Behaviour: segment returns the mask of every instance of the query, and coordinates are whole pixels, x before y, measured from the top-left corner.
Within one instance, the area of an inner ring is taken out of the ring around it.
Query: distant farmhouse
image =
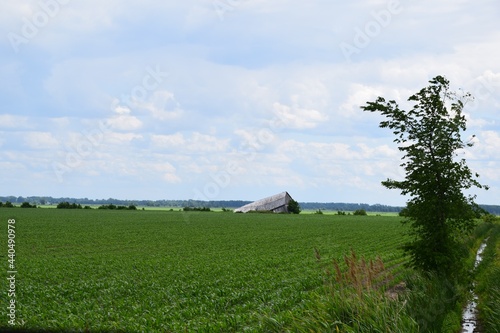
[[[241,212],[244,213],[251,211],[271,211],[275,213],[288,213],[288,204],[292,199],[288,192],[284,192],[262,199],[256,201],[249,204],[243,206],[234,210],[235,213]]]

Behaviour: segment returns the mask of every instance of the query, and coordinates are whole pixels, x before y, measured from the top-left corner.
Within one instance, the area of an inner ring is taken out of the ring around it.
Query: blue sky
[[[476,146],[461,154],[490,190],[473,190],[481,204],[500,204],[499,150],[500,146],[500,4],[495,0],[471,1],[435,1],[359,0],[347,2],[325,1],[265,0],[101,1],[40,0],[4,2],[0,14],[0,173],[1,195],[141,199],[253,200],[287,190],[297,201],[381,203],[400,206],[406,201],[398,192],[385,189],[379,182],[387,178],[402,179],[404,174],[399,166],[401,157],[389,130],[379,129],[380,116],[361,112],[360,106],[380,95],[404,103],[406,98],[423,87],[436,75],[446,75],[454,89],[470,91],[477,98],[466,106],[468,129],[463,138],[476,134]]]

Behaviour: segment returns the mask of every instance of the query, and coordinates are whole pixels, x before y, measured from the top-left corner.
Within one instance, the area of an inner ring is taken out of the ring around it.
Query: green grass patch
[[[495,224],[489,222],[490,232],[486,235],[488,238],[487,245],[483,254],[483,259],[478,268],[476,293],[477,291],[479,298],[478,308],[479,312],[479,317],[483,331],[487,333],[490,332],[500,332],[500,225],[498,219]]]

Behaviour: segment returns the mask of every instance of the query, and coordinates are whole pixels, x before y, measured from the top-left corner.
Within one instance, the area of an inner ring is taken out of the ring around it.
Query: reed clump
[[[418,325],[413,318],[406,313],[405,300],[387,297],[384,291],[393,279],[391,274],[380,257],[369,260],[359,256],[351,249],[350,253],[345,255],[340,259],[334,259],[321,269],[326,273],[324,279],[324,292],[319,292],[312,295],[310,302],[305,303],[302,315],[294,320],[293,331],[304,332],[308,331],[315,332],[382,332],[405,333],[418,331]],[[318,262],[322,265],[321,255],[317,249],[315,255]]]
[[[385,288],[393,278],[392,274],[386,268],[382,260],[379,256],[374,259],[366,260],[362,255],[360,258],[352,248],[349,255],[344,255],[343,262],[336,259],[332,260],[331,266],[326,268],[326,273],[325,284],[332,290],[355,290],[357,295],[361,296],[363,292],[368,291],[379,290]],[[316,258],[320,261],[320,254],[316,251]]]

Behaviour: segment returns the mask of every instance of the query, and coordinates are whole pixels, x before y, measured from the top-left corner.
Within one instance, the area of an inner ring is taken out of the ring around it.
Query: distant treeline
[[[329,203],[309,202],[304,203],[300,203],[301,209],[314,210],[321,209],[319,210],[344,211],[359,211],[361,210],[373,212],[400,212],[403,207],[391,206],[384,205],[378,204],[373,205],[362,203]]]
[[[177,207],[181,209],[185,207],[198,207],[219,208],[223,207],[228,208],[238,208],[251,202],[249,201],[234,200],[214,201],[186,200],[123,200],[111,198],[107,199],[99,199],[77,198],[62,197],[58,198],[50,197],[42,197],[38,196],[22,197],[9,196],[5,197],[0,196],[0,202],[9,202],[18,205],[24,202],[27,202],[38,205],[52,205],[56,206],[60,203],[69,203],[79,205],[90,205],[94,206],[99,205],[111,205],[128,206],[132,205],[136,206],[153,207]]]
[[[166,207],[177,207],[181,209],[185,207],[230,208],[237,208],[250,203],[250,201],[234,200],[205,201],[195,200],[122,200],[110,198],[106,199],[70,198],[66,197],[60,198],[32,196],[30,197],[22,197],[9,196],[5,197],[0,197],[0,202],[8,202],[18,206],[26,202],[35,205],[57,205],[63,202],[78,205],[114,205],[121,206]],[[403,207],[376,204],[372,205],[363,203],[339,203],[333,202],[329,203],[313,202],[299,202],[300,206],[302,210],[311,210],[350,211],[363,210],[371,212],[400,212]],[[500,205],[479,205],[484,209],[491,214],[500,215]]]

